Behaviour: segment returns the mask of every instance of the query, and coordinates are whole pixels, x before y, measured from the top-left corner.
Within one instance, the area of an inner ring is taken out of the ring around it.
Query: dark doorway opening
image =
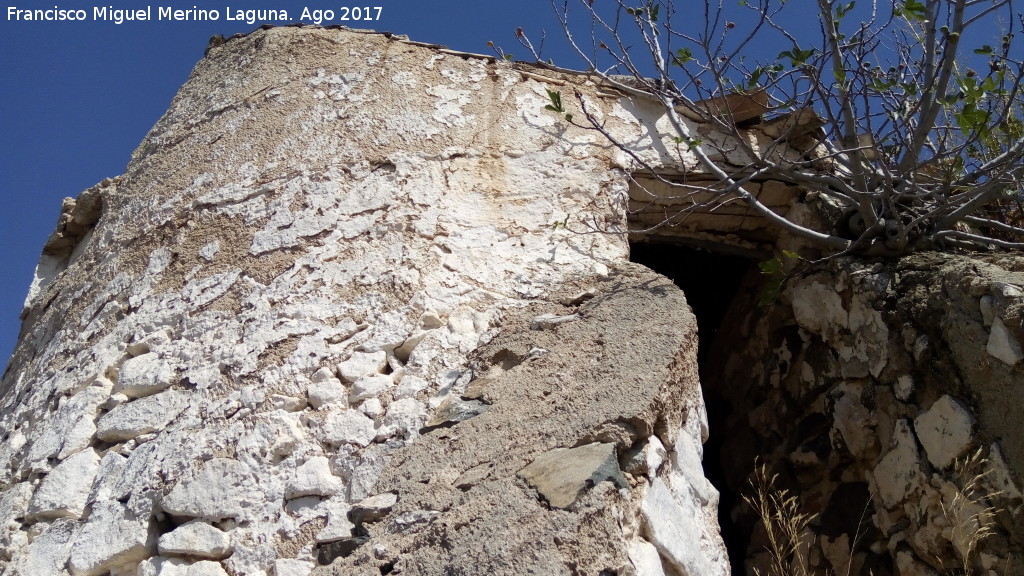
[[[747,275],[756,269],[756,260],[735,255],[711,252],[674,243],[639,242],[631,244],[631,261],[644,265],[672,280],[684,293],[698,323],[698,364],[702,383],[706,382],[706,362],[722,321]],[[744,574],[744,565],[749,533],[733,522],[730,512],[739,502],[740,495],[729,489],[721,457],[730,411],[729,405],[715,391],[704,388],[703,393],[708,415],[710,434],[704,448],[704,474],[720,491],[719,522],[723,539],[728,550],[733,574],[737,576]]]

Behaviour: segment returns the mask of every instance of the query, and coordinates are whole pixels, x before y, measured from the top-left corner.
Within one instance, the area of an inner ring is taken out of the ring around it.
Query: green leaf
[[[560,114],[566,112],[563,106],[560,92],[545,89],[551,102],[543,108]]]
[[[692,51],[688,48],[679,48],[673,58],[672,65],[683,66],[690,61],[693,60]]]
[[[840,20],[846,16],[855,6],[855,1],[852,1],[845,5],[837,6],[836,13],[836,19]]]
[[[758,266],[762,274],[767,275],[772,275],[780,273],[782,270],[782,262],[780,258],[776,257],[758,263]]]
[[[973,50],[975,54],[984,55],[994,55],[994,49],[989,45],[985,45],[981,48]]]
[[[917,22],[921,22],[925,20],[927,16],[927,9],[925,5],[918,0],[907,0],[900,6],[894,7],[894,11],[898,15]]]
[[[805,50],[800,49],[798,46],[794,45],[791,50],[781,52],[778,56],[778,58],[788,58],[792,67],[798,67],[806,65],[807,60],[811,58],[815,52],[813,48]]]

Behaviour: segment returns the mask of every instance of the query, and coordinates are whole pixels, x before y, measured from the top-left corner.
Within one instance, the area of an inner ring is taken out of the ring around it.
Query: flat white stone
[[[427,389],[429,384],[426,380],[417,376],[405,375],[400,381],[395,391],[394,395],[396,399],[415,398],[419,392]]]
[[[288,412],[297,412],[303,410],[308,403],[302,399],[297,397],[278,394],[271,394],[270,399],[271,405],[276,409],[282,410]]]
[[[975,419],[961,403],[948,395],[940,397],[926,412],[919,415],[914,421],[914,429],[932,465],[938,468],[945,468],[952,464],[955,459],[961,457],[971,445]]]
[[[184,410],[187,404],[187,396],[174,390],[168,390],[158,394],[138,399],[118,406],[100,418],[97,424],[96,437],[107,442],[118,442],[131,439],[141,435],[161,431]]]
[[[1024,351],[1021,344],[1013,334],[1008,331],[1000,318],[997,316],[993,318],[990,332],[990,336],[985,350],[991,355],[1008,365],[1012,366],[1024,359]]]
[[[655,478],[641,501],[641,511],[648,538],[660,553],[662,559],[669,562],[679,573],[706,576],[728,576],[728,563],[724,555],[724,547],[712,543],[702,527],[703,522],[696,520],[703,516],[699,503],[689,497],[677,497],[661,478]]]
[[[225,518],[240,518],[259,492],[245,465],[237,460],[224,458],[215,458],[204,463],[195,477],[179,482],[161,502],[162,509],[173,515],[201,518],[212,521],[218,521]]]
[[[308,403],[314,408],[320,408],[326,405],[339,404],[347,404],[348,400],[348,393],[342,383],[333,377],[330,381],[313,382],[308,386],[307,393]]]
[[[18,547],[24,543],[25,535],[21,530],[22,524],[21,520],[25,514],[33,493],[32,485],[27,482],[22,482],[14,485],[0,493],[0,549],[7,551]]]
[[[656,547],[650,543],[642,539],[638,538],[630,541],[627,551],[630,559],[636,571],[637,576],[666,576],[663,568],[660,555]]]
[[[393,386],[393,381],[390,375],[377,374],[379,375],[364,376],[357,378],[352,385],[349,394],[349,402],[355,404],[363,400],[376,397],[388,391]]]
[[[355,444],[361,446],[368,446],[375,437],[375,430],[374,421],[355,409],[346,409],[346,410],[330,414],[325,420],[321,428],[324,441],[334,444]]]
[[[389,437],[396,436],[411,439],[419,435],[419,429],[423,427],[427,417],[426,406],[412,398],[405,398],[389,403],[386,412],[381,424],[381,428],[378,435],[382,433]]]
[[[62,517],[76,519],[82,516],[94,479],[99,468],[100,458],[94,449],[87,449],[72,455],[57,466],[43,479],[32,498],[28,510],[30,516],[41,519]]]
[[[316,535],[316,541],[320,543],[327,542],[331,542],[350,537],[354,526],[348,519],[348,513],[351,507],[341,496],[325,500],[319,505],[326,510],[327,518],[327,525]]]
[[[29,434],[31,444],[28,451],[27,460],[31,462],[45,460],[54,456],[64,458],[87,447],[92,440],[96,429],[95,418],[100,406],[109,396],[111,383],[105,379],[96,379],[105,385],[87,387],[62,403],[55,413]]]
[[[274,571],[273,576],[310,576],[316,564],[307,561],[292,559],[276,559],[274,565]]]
[[[197,520],[182,525],[172,531],[161,536],[158,541],[158,550],[162,556],[191,556],[210,559],[221,559],[230,555],[232,551],[230,535],[203,521]]]
[[[135,574],[139,576],[228,576],[227,572],[219,562],[205,560],[193,563],[183,559],[155,556],[140,563]]]
[[[51,523],[40,525],[45,527],[43,532],[35,536],[27,547],[25,554],[17,564],[17,569],[4,574],[60,576],[68,574],[67,565],[75,538],[82,526],[75,520],[69,519],[60,519]]]
[[[820,283],[802,283],[792,290],[792,305],[795,319],[798,325],[812,333],[828,337],[830,332],[846,326],[849,321],[849,315],[843,305],[842,298],[835,290]]]
[[[94,576],[109,571],[113,568],[137,564],[149,555],[146,545],[150,542],[149,527],[149,518],[138,519],[126,505],[113,501],[104,501],[93,504],[89,519],[76,538],[70,554],[69,565],[74,576]]]
[[[383,350],[374,352],[354,352],[349,359],[339,364],[337,368],[338,376],[344,381],[349,383],[354,382],[361,377],[376,374],[382,372],[387,362],[387,354]]]
[[[169,387],[173,384],[175,373],[166,360],[161,358],[157,354],[150,352],[128,359],[122,364],[114,392],[122,393],[131,398],[135,398],[152,395]]]
[[[873,470],[873,476],[880,495],[885,506],[890,509],[895,507],[920,486],[922,479],[920,455],[915,438],[908,422],[902,419],[897,421],[893,434],[893,446],[882,458]]]
[[[330,496],[344,492],[345,486],[341,479],[331,473],[328,457],[318,456],[310,459],[296,469],[294,478],[288,482],[285,491],[285,499],[299,498],[305,496]]]

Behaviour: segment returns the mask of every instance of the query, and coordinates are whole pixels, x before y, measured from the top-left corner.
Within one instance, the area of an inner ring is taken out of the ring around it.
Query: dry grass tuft
[[[980,543],[990,536],[994,534],[995,518],[999,511],[996,507],[988,504],[989,499],[999,497],[1003,492],[985,492],[981,483],[990,471],[986,469],[987,460],[980,449],[963,460],[958,460],[954,465],[954,473],[956,477],[957,489],[949,503],[943,501],[941,507],[946,520],[949,524],[949,540],[956,552],[963,575],[969,576],[973,575],[972,559]]]
[[[805,529],[816,516],[800,512],[800,501],[787,490],[775,488],[776,475],[770,475],[765,464],[761,461],[756,467],[751,483],[753,494],[743,496],[744,502],[753,508],[758,515],[766,531],[771,562],[768,576],[811,576],[807,550],[814,537]],[[755,569],[755,573],[762,576],[759,570]]]

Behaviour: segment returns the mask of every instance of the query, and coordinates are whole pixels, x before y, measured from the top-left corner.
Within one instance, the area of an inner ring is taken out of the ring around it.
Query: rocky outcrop
[[[524,69],[352,30],[265,29],[213,48],[135,153],[125,173],[67,202],[26,302],[23,335],[0,387],[0,563],[5,574],[279,575],[335,571],[403,572],[548,573],[724,574],[727,568],[713,519],[717,496],[699,469],[702,410],[694,369],[694,327],[682,296],[662,278],[624,265],[629,249],[622,234],[583,234],[555,224],[570,214],[605,231],[624,231],[625,156],[592,132],[570,126],[543,109],[549,88],[573,86],[618,133],[635,134],[658,115],[581,77]],[[638,153],[657,166],[665,143],[633,139]]]
[[[355,525],[345,547],[330,548],[341,557],[320,574],[371,574],[389,570],[404,574],[728,574],[728,564],[716,529],[717,493],[704,478],[687,473],[700,461],[702,437],[708,432],[696,376],[695,322],[677,288],[666,279],[636,266],[566,287],[504,318],[500,335],[471,354],[472,375],[452,392],[465,401],[481,401],[488,410],[451,426],[433,428],[408,446],[390,453],[375,489],[397,497],[378,513],[348,513]],[[552,326],[537,320],[553,317],[570,319]]]
[[[761,259],[775,248],[800,246],[745,207],[728,202],[681,217],[708,192],[679,193],[667,181],[703,182],[696,159],[673,142],[660,107],[580,74],[495,61],[372,33],[303,27],[266,30],[216,43],[135,153],[125,173],[65,202],[26,299],[22,335],[0,387],[0,569],[8,575],[60,575],[561,574],[663,576],[723,576],[730,571],[715,519],[719,496],[700,470],[708,426],[697,377],[695,322],[682,293],[663,277],[628,262],[629,239],[665,222],[659,238]],[[815,517],[807,559],[815,568],[839,574],[922,576],[945,571],[965,557],[972,573],[1000,576],[1019,569],[1023,440],[1013,418],[1024,379],[1021,259],[918,255],[891,263],[841,259],[789,279],[772,309],[755,306],[762,290],[748,285],[722,326],[705,367],[705,389],[733,409],[722,455],[731,506],[759,455]],[[748,187],[771,209],[816,229],[820,216],[805,203],[814,194],[777,182],[751,182]],[[553,90],[574,97],[628,153],[601,135],[544,109]],[[750,126],[746,144],[791,154],[778,129],[802,115]],[[746,508],[727,513],[754,534],[750,568],[762,561],[763,540]],[[993,534],[970,549],[980,513]],[[720,138],[696,124],[693,133]]]
[[[1024,337],[1024,263],[1019,256],[989,257],[919,254],[896,261],[871,263],[842,258],[814,272],[790,277],[778,300],[768,308],[754,305],[765,283],[759,279],[742,292],[721,329],[705,375],[706,392],[727,399],[733,414],[723,456],[732,490],[741,491],[757,455],[779,474],[779,484],[801,497],[805,511],[816,514],[810,558],[817,567],[839,573],[911,576],[950,573],[966,564],[976,575],[1017,573],[1024,550],[1024,503],[1020,489],[1024,475],[1024,438],[1016,413],[1024,393],[1024,365],[1013,352]],[[754,532],[751,566],[763,561],[763,533]],[[970,551],[969,540],[986,525],[993,532]],[[746,516],[747,531],[755,524],[748,507],[736,505],[733,514]],[[990,520],[976,520],[991,507]]]

